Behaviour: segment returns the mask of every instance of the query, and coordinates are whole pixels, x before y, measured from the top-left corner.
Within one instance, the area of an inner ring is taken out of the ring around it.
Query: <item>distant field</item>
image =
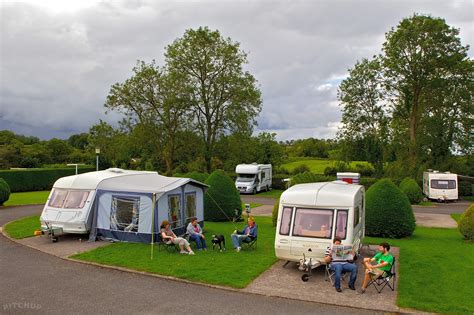
[[[304,165],[308,166],[308,167],[312,173],[320,174],[324,174],[324,170],[329,166],[333,166],[336,161],[332,160],[320,159],[305,159],[303,160],[297,161],[284,164],[281,166],[283,167],[289,171],[292,172],[295,168],[299,166]],[[366,165],[369,163],[365,161],[354,161],[349,164],[354,167],[355,167],[356,164],[361,164]]]

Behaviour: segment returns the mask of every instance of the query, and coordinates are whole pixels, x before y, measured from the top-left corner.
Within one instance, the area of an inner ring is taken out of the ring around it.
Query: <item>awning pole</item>
[[[154,223],[155,217],[154,213],[155,215],[156,197],[156,193],[153,193],[152,200],[152,225],[151,230],[152,234],[151,239],[151,258],[149,259],[153,260],[154,244],[154,229],[155,221]]]

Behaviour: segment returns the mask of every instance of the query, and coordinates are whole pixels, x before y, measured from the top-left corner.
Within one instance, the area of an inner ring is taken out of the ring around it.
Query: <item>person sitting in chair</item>
[[[389,244],[384,242],[380,244],[378,250],[380,251],[372,258],[364,258],[363,263],[365,270],[365,275],[362,287],[357,291],[361,294],[365,293],[365,291],[370,280],[371,279],[377,279],[385,273],[390,271],[392,267],[393,261],[393,256],[389,252],[390,248]],[[375,265],[371,264],[375,261]]]
[[[171,229],[170,223],[166,220],[164,220],[161,225],[161,234],[163,242],[170,244],[172,243],[176,245],[179,245],[181,254],[185,254],[194,255],[194,253],[191,248],[188,241],[185,239],[181,237],[177,237],[173,231]]]
[[[325,262],[330,264],[330,268],[335,274],[335,288],[337,292],[342,292],[340,285],[340,283],[342,272],[350,272],[351,274],[350,279],[348,285],[351,290],[355,290],[355,283],[357,276],[357,266],[352,259],[350,262],[346,260],[342,261],[332,259],[332,246],[341,245],[341,238],[335,237],[333,241],[333,245],[327,247],[325,255]],[[355,253],[352,253],[353,257],[355,257]]]
[[[199,224],[196,217],[193,217],[187,227],[187,232],[189,235],[190,240],[196,242],[197,248],[199,250],[203,250],[201,249],[207,250],[207,246],[206,244],[205,237]]]
[[[253,217],[249,217],[248,220],[248,225],[241,231],[235,230],[233,234],[231,234],[231,237],[234,249],[238,252],[241,250],[242,243],[243,241],[248,242],[250,242],[257,238],[257,236],[258,230]]]

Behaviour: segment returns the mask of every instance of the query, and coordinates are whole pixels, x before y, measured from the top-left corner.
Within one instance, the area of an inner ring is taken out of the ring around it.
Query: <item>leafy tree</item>
[[[184,77],[178,72],[169,72],[158,67],[154,61],[148,65],[144,61],[139,61],[136,67],[133,68],[133,76],[122,83],[116,83],[112,87],[106,102],[105,107],[109,109],[116,110],[137,118],[140,123],[153,131],[155,139],[158,140],[163,149],[163,155],[165,159],[168,174],[172,173],[177,140],[177,134],[187,126],[188,114],[190,111],[190,91],[184,81]]]
[[[51,158],[53,163],[63,163],[67,162],[69,154],[74,150],[72,148],[67,141],[55,138],[53,138],[45,143],[45,147],[48,153]]]
[[[257,80],[248,72],[244,72],[243,65],[247,63],[247,55],[239,48],[239,43],[233,41],[229,38],[223,38],[218,30],[212,31],[205,27],[201,27],[196,30],[190,29],[186,31],[183,37],[177,39],[167,47],[165,55],[167,68],[172,72],[185,76],[188,86],[192,91],[192,108],[194,116],[194,124],[204,144],[204,156],[207,171],[211,172],[215,146],[218,139],[226,132],[230,132],[251,130],[256,123],[255,119],[261,109],[261,94],[257,86]]]
[[[68,139],[68,143],[73,147],[77,149],[84,150],[87,148],[88,144],[88,140],[89,134],[87,133],[80,133],[82,134],[77,134],[71,135]]]

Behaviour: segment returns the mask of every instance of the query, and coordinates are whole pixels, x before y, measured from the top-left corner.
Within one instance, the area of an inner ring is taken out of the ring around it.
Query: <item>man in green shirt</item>
[[[365,275],[363,283],[361,289],[357,291],[361,294],[365,293],[368,284],[371,278],[375,279],[381,276],[386,272],[390,272],[393,262],[393,256],[389,252],[391,246],[387,243],[381,243],[379,246],[379,252],[372,258],[364,258],[363,263],[365,270]],[[371,263],[375,262],[375,264]]]

